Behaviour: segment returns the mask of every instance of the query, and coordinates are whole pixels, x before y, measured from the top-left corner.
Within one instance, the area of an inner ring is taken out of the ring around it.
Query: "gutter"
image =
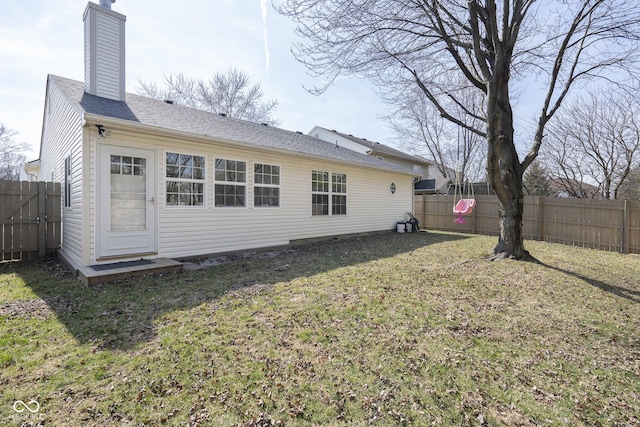
[[[150,136],[173,137],[190,140],[203,143],[220,143],[228,146],[232,148],[242,147],[258,151],[281,153],[287,155],[297,155],[311,159],[318,160],[327,161],[377,170],[383,170],[408,175],[414,177],[419,177],[417,173],[395,168],[393,164],[388,167],[370,165],[325,157],[304,152],[261,146],[254,144],[241,141],[176,130],[159,126],[145,124],[128,120],[114,118],[85,112],[82,116],[82,127],[94,124],[100,124],[108,128],[115,128],[119,130],[134,130]]]

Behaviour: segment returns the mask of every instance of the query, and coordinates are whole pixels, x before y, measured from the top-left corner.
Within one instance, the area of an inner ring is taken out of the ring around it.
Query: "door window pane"
[[[145,171],[146,159],[127,156],[121,156],[111,155],[110,208],[110,227],[111,231],[140,230],[145,230],[147,226],[146,218],[147,200],[146,175]]]

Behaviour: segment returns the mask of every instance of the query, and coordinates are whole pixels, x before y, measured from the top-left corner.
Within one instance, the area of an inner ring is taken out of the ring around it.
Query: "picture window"
[[[347,211],[347,178],[346,174],[336,173],[331,173],[324,171],[313,170],[311,182],[312,198],[312,216],[329,215],[346,215]]]
[[[214,176],[215,180],[214,192],[215,204],[216,207],[246,207],[246,162],[240,161],[216,158],[215,163],[215,172]]]
[[[280,207],[280,167],[275,165],[259,164],[254,164],[254,207]]]
[[[166,206],[204,206],[206,167],[205,157],[186,154],[167,152],[166,157],[165,173],[166,179]],[[132,172],[136,174],[144,173],[144,159],[138,159],[143,161],[142,166],[138,162],[134,160]],[[114,165],[112,161],[112,173],[114,173]]]

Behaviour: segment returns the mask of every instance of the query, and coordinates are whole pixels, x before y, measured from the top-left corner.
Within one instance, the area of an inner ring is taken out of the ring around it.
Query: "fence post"
[[[39,258],[43,258],[46,253],[46,228],[47,224],[46,219],[46,182],[42,181],[38,181],[38,215],[37,219],[38,221],[38,254]]]
[[[477,205],[476,208],[472,210],[473,216],[473,225],[472,232],[473,234],[477,234]]]
[[[629,209],[628,200],[624,200],[623,215],[623,228],[622,233],[623,231],[622,242],[622,253],[629,253],[630,247],[630,236],[629,213]]]
[[[543,238],[543,219],[544,221],[543,212],[543,200],[542,196],[538,196],[538,203],[537,234],[537,240],[542,242]]]

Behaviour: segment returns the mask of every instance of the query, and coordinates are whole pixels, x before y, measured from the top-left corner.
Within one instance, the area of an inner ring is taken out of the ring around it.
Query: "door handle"
[[[155,197],[152,197],[149,201],[151,204],[155,204]]]

